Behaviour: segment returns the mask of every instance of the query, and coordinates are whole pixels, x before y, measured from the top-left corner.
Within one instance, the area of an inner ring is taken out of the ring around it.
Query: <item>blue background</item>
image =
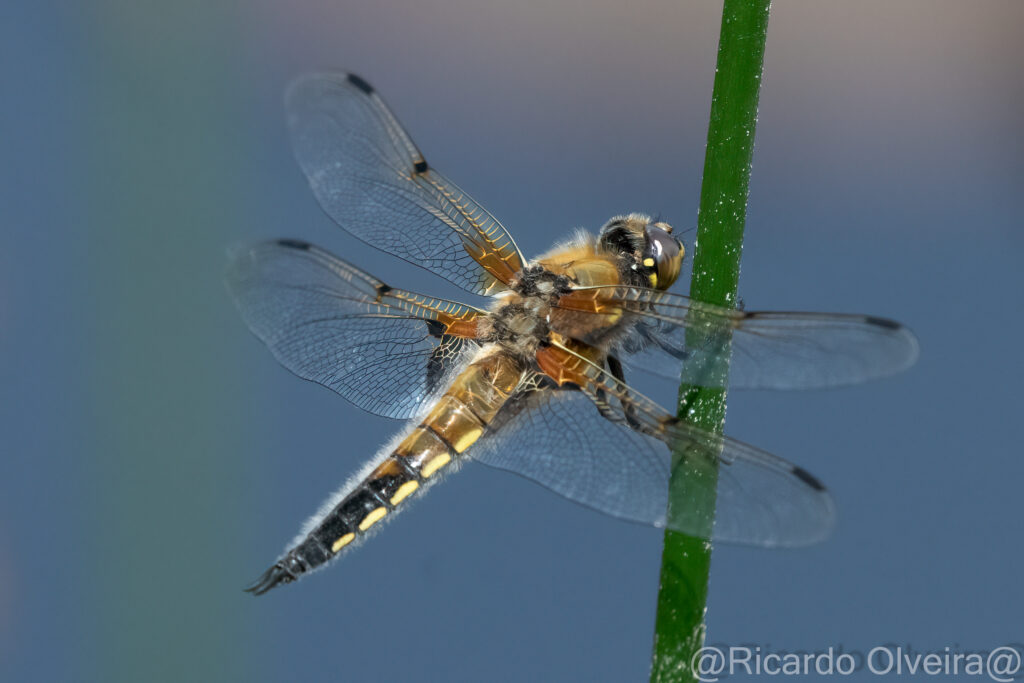
[[[612,214],[646,210],[682,228],[694,226],[720,17],[719,3],[430,0],[164,3],[103,1],[90,3],[16,2],[0,7],[0,221],[0,677],[4,680],[582,680],[639,681],[648,675],[662,533],[603,517],[511,475],[470,464],[344,563],[257,600],[239,590],[265,568],[323,499],[399,428],[285,372],[246,330],[221,284],[228,245],[284,235],[316,242],[400,286],[464,298],[446,283],[353,240],[321,214],[287,148],[280,97],[290,77],[326,65],[356,70],[382,91],[434,165],[461,184],[506,224],[527,254],[537,254],[578,226],[596,229]],[[922,359],[907,374],[860,388],[802,394],[734,393],[726,431],[798,462],[830,485],[839,505],[839,527],[827,543],[793,552],[717,546],[712,563],[707,642],[790,650],[862,650],[890,642],[924,650],[985,649],[1024,640],[1020,420],[1024,155],[1022,4],[874,0],[847,4],[777,0],[769,29],[741,284],[747,308],[870,312],[904,321],[921,337]],[[640,385],[670,406],[673,391]]]

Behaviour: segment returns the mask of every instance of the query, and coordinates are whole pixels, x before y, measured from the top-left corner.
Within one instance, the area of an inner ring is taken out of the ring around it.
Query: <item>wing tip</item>
[[[281,238],[274,240],[274,244],[287,248],[303,251],[307,251],[311,250],[313,245],[311,243],[301,240],[290,238]]]
[[[898,339],[902,345],[901,352],[901,357],[885,372],[881,376],[897,374],[911,368],[917,361],[920,354],[920,343],[914,332],[904,325],[891,319],[874,316],[864,316],[864,323],[884,331],[894,339]],[[893,361],[898,359],[894,356]]]
[[[886,318],[874,316],[865,316],[864,320],[866,323],[892,330],[898,330],[904,327],[903,325],[893,320]]]
[[[370,84],[364,79],[353,73],[347,73],[346,78],[348,82],[366,95],[372,95],[375,91],[372,85]]]
[[[811,473],[799,466],[794,465],[791,470],[793,475],[809,486],[817,491],[822,492],[826,491],[826,488],[822,482],[811,474]]]
[[[376,90],[368,81],[357,75],[344,70],[327,68],[303,73],[293,78],[286,88],[284,98],[287,109],[292,112],[303,102],[308,90],[318,91],[323,88],[328,87],[334,88],[348,84],[367,96],[376,95]]]

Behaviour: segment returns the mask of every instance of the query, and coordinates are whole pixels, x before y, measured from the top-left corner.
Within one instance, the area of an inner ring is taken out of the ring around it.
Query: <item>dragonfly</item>
[[[326,501],[277,561],[247,590],[257,595],[294,581],[357,547],[414,499],[470,459],[525,476],[571,500],[614,517],[721,541],[767,546],[798,546],[822,540],[834,525],[834,502],[823,484],[806,470],[756,447],[689,424],[630,386],[626,374],[639,371],[707,387],[803,389],[853,384],[899,372],[913,364],[919,351],[915,336],[899,322],[869,315],[744,311],[710,305],[667,291],[679,275],[686,250],[670,225],[636,212],[614,217],[595,234],[581,232],[536,259],[525,258],[510,233],[494,216],[430,165],[375,89],[360,77],[343,71],[304,75],[289,87],[286,99],[288,126],[296,157],[321,207],[344,230],[370,245],[426,269],[489,303],[477,306],[397,289],[311,243],[283,238],[244,247],[230,255],[227,285],[246,323],[282,365],[300,377],[324,385],[369,413],[405,421],[404,428]],[[679,466],[713,468],[717,475],[706,479],[717,501],[712,526],[694,515],[668,514],[672,473]]]

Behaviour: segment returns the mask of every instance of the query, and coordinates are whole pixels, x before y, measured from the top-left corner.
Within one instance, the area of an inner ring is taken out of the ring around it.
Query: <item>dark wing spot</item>
[[[821,482],[807,471],[798,466],[793,466],[792,473],[802,481],[811,487],[818,491],[824,491],[825,487]]]
[[[312,245],[306,242],[287,238],[277,240],[277,244],[284,247],[306,251],[310,249]]]
[[[865,322],[869,324],[892,330],[900,329],[902,326],[896,322],[888,319],[870,316],[865,318]]]
[[[420,174],[427,172],[430,169],[426,161],[421,159],[416,161],[413,166],[415,173]]]
[[[427,324],[428,332],[432,337],[441,338],[448,327],[435,320],[425,320],[424,322]]]
[[[622,364],[616,356],[609,354],[606,359],[609,370],[614,378],[625,385],[625,378]]]
[[[348,74],[347,79],[351,84],[367,95],[371,95],[374,91],[373,87],[366,81],[360,77],[354,74]]]
[[[392,291],[391,287],[383,283],[377,286],[377,291],[379,295],[385,295]]]

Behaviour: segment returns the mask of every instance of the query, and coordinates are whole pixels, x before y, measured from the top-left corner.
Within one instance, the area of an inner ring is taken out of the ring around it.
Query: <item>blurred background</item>
[[[476,464],[464,468],[360,550],[325,572],[256,600],[240,590],[268,566],[326,496],[399,428],[280,368],[241,322],[221,283],[227,246],[282,235],[315,242],[399,286],[467,299],[445,282],[349,238],[321,213],[289,152],[282,109],[282,90],[299,72],[334,66],[355,70],[382,91],[432,162],[498,215],[530,255],[579,226],[595,230],[612,214],[645,210],[685,229],[695,224],[721,6],[705,2],[560,0],[480,3],[472,0],[71,2],[15,2],[0,6],[0,153],[0,679],[7,681],[551,680],[640,681],[648,675],[662,534],[580,508],[524,480]],[[840,510],[836,534],[823,545],[791,552],[717,546],[709,595],[708,642],[795,651],[901,644],[918,650],[987,649],[1023,639],[1020,445],[1024,151],[1023,6],[1016,2],[776,0],[770,22],[740,292],[748,308],[867,312],[904,321],[921,337],[922,360],[907,374],[863,387],[805,394],[734,393],[726,431],[799,463],[831,486]],[[641,386],[671,406],[673,388]]]

